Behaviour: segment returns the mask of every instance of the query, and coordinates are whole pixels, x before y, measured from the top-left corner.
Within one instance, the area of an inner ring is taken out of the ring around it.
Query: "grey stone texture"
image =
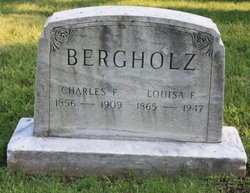
[[[34,123],[32,118],[23,118],[20,121],[12,137],[8,146],[8,166],[14,170],[20,170],[31,174],[44,172],[49,173],[59,172],[69,176],[96,175],[119,174],[125,171],[136,171],[151,175],[157,174],[170,175],[189,175],[226,174],[233,174],[237,176],[244,176],[246,172],[246,166],[247,158],[236,128],[232,127],[223,127],[222,132],[222,143],[202,143],[180,142],[164,142],[142,141],[114,140],[87,139],[73,138],[49,137],[37,137],[32,135],[34,128]]]
[[[36,80],[35,120],[34,135],[39,136],[72,137],[107,139],[118,139],[160,141],[220,142],[222,125],[223,109],[224,47],[217,27],[210,19],[192,14],[164,9],[137,7],[103,6],[105,7],[89,7],[54,13],[45,24],[44,31],[39,41]]]
[[[118,174],[130,170],[141,172],[145,174],[188,175],[227,174],[231,173],[238,176],[244,176],[246,172],[247,157],[236,128],[232,127],[222,126],[223,109],[224,69],[224,47],[217,27],[210,19],[195,15],[172,10],[141,7],[113,6],[83,8],[54,13],[47,21],[39,41],[38,48],[34,118],[25,118],[21,119],[8,145],[7,154],[8,167],[14,170],[21,170],[31,174],[41,172],[48,173],[59,172],[69,176]]]

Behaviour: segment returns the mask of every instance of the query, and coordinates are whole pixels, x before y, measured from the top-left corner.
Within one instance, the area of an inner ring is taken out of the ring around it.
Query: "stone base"
[[[8,167],[14,170],[21,170],[30,174],[39,172],[48,173],[57,172],[72,176],[87,175],[96,175],[117,174],[126,171],[138,171],[147,174],[162,174],[166,175],[187,174],[201,175],[214,174],[233,174],[237,176],[244,176],[246,172],[246,165],[247,159],[245,151],[237,131],[235,127],[223,127],[222,139],[222,143],[201,143],[179,142],[160,142],[138,141],[100,140],[94,139],[42,137],[37,137],[33,136],[34,124],[32,118],[22,118],[19,122],[15,131],[8,145],[7,156]]]

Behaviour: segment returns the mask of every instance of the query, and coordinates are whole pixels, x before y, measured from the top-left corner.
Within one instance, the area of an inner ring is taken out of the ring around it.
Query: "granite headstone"
[[[102,12],[98,12],[96,8],[82,9],[56,13],[48,20],[42,36],[39,41],[38,66],[37,72],[35,114],[35,134],[39,136],[72,137],[80,137],[110,139],[169,140],[210,142],[219,142],[221,138],[223,102],[224,52],[224,48],[217,27],[210,19],[194,15],[172,11],[168,11],[169,18],[164,19],[165,10],[153,10],[142,17],[135,17],[138,13],[130,7],[106,7]],[[175,21],[176,15],[184,21]]]
[[[8,163],[12,169],[22,169],[31,173],[38,171],[50,172],[55,170],[76,175],[84,173],[93,174],[102,174],[113,173],[129,169],[170,174],[181,171],[186,168],[188,172],[193,172],[205,174],[214,173],[233,173],[240,176],[245,175],[246,163],[246,156],[238,134],[234,127],[222,127],[224,84],[224,47],[217,27],[211,19],[187,13],[163,9],[140,7],[114,6],[82,8],[54,13],[46,23],[38,45],[34,123],[32,119],[22,119],[19,124],[8,147]]]

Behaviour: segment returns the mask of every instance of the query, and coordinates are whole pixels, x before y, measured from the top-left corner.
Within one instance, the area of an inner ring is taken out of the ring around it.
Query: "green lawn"
[[[146,178],[136,174],[125,174],[119,177],[111,176],[100,178],[91,177],[79,178],[66,178],[58,175],[47,177],[43,175],[27,176],[21,173],[11,173],[6,167],[6,150],[7,144],[17,124],[18,120],[22,117],[33,117],[34,87],[37,41],[47,17],[56,11],[80,7],[103,5],[136,5],[166,8],[184,11],[209,17],[218,25],[226,50],[225,104],[224,109],[224,125],[236,126],[239,131],[249,159],[250,151],[250,55],[250,1],[237,1],[223,0],[219,1],[197,0],[190,1],[138,0],[125,0],[121,1],[115,0],[28,0],[0,0],[0,192],[96,192],[190,192],[250,192],[250,169],[248,164],[248,176],[245,178],[237,178],[233,176],[211,176],[200,178],[195,177],[191,178],[180,177],[168,178],[159,176],[157,177]]]

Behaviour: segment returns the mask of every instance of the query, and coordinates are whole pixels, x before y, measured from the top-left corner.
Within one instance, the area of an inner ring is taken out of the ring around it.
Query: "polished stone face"
[[[108,139],[165,140],[212,142],[220,142],[222,125],[224,58],[224,48],[216,25],[209,19],[195,15],[162,9],[130,7],[94,7],[56,13],[48,20],[39,42],[37,69],[35,116],[35,134],[40,136],[77,137]]]

